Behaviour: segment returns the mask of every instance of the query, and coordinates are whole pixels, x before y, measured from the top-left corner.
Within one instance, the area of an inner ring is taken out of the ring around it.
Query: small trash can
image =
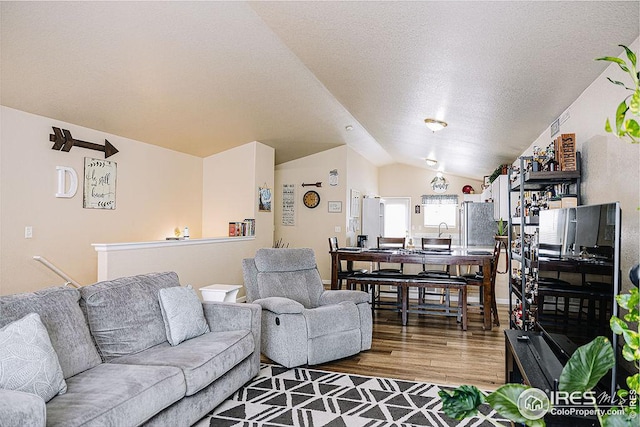
[[[200,288],[202,295],[204,301],[235,302],[236,302],[238,292],[242,285],[214,284]]]

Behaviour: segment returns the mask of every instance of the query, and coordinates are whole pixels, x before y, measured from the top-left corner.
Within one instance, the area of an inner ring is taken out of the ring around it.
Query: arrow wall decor
[[[52,147],[53,150],[59,150],[69,152],[73,146],[75,146],[105,152],[105,159],[117,153],[118,151],[109,141],[105,139],[105,144],[101,145],[94,143],[78,140],[73,138],[69,130],[52,127],[55,134],[50,134],[50,141],[55,143]]]

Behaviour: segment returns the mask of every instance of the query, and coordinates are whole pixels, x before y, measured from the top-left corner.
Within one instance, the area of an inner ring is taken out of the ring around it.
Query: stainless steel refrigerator
[[[460,211],[460,240],[464,247],[471,246],[485,246],[492,247],[495,242],[495,236],[497,232],[497,224],[494,218],[494,203],[480,202],[463,202]]]
[[[366,247],[377,247],[377,237],[384,236],[384,202],[379,198],[364,198],[362,201],[362,215],[361,234],[367,236],[367,242]]]

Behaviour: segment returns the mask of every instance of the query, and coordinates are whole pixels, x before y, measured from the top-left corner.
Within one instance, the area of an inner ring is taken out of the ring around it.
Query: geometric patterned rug
[[[269,427],[283,426],[310,427],[358,427],[425,426],[492,426],[488,421],[475,417],[458,422],[441,412],[441,402],[437,394],[441,386],[431,384],[384,378],[330,372],[305,368],[288,369],[277,365],[262,364],[258,376],[215,409],[212,413],[198,422],[195,427],[230,427],[234,426]],[[479,411],[504,425],[511,425],[508,421],[500,417],[487,405]]]

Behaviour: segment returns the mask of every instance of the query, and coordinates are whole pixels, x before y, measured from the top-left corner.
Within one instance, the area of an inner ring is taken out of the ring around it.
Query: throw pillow
[[[167,338],[168,342],[174,347],[183,341],[210,332],[210,330],[204,316],[202,305],[194,289],[190,286],[184,287],[172,287],[159,290],[159,301],[165,326]]]
[[[67,389],[62,370],[56,353],[52,346],[47,330],[41,321],[40,316],[36,313],[31,313],[20,319],[0,329],[0,389],[7,389],[20,391],[39,395],[46,403],[56,395],[65,393]]]

